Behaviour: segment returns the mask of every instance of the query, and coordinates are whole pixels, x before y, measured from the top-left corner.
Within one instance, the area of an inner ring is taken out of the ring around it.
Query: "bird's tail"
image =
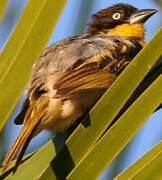
[[[36,101],[32,104],[30,106],[28,110],[24,119],[24,125],[22,129],[17,137],[15,141],[9,150],[3,162],[2,167],[3,165],[2,171],[5,171],[9,165],[12,160],[13,160],[20,150],[21,148],[21,151],[17,160],[16,164],[14,168],[14,172],[12,173],[16,172],[17,169],[20,164],[24,154],[30,142],[33,137],[34,136],[40,132],[43,128],[38,127],[40,123],[42,118],[45,114],[47,111],[49,101],[47,97],[48,96],[42,96]]]

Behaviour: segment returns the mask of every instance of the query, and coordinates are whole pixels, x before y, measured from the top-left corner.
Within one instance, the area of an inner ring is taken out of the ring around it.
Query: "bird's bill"
[[[154,14],[158,11],[155,9],[143,9],[141,10],[137,10],[132,14],[128,20],[128,23],[131,24],[139,23],[143,23]]]

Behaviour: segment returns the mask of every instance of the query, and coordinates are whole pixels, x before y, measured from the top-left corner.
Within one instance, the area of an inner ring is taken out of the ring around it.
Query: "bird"
[[[12,161],[19,152],[19,155],[15,165],[14,172],[15,173],[22,161],[23,156],[31,140],[43,130],[50,130],[54,136],[55,134],[66,131],[71,125],[75,123],[78,118],[86,114],[112,84],[138,53],[145,45],[145,33],[144,22],[158,11],[154,9],[138,9],[130,4],[118,3],[104,9],[99,10],[98,12],[92,15],[92,19],[88,26],[88,30],[85,34],[77,36],[73,36],[57,42],[45,49],[33,65],[26,89],[26,98],[23,104],[20,112],[14,121],[16,125],[22,124],[23,126],[19,134],[13,144],[10,148],[2,164],[3,170],[4,172]]]

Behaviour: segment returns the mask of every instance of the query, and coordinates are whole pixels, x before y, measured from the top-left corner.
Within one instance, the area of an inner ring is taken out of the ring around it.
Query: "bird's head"
[[[117,34],[123,36],[129,37],[133,37],[139,39],[144,39],[144,30],[143,25],[146,20],[158,11],[154,9],[144,9],[140,10],[136,8],[131,5],[122,3],[120,3],[113,6],[101,10],[92,16],[92,21],[89,25],[88,33],[95,34],[97,33],[102,34]]]

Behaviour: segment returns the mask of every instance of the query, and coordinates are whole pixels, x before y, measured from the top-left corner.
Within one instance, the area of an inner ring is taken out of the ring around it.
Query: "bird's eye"
[[[112,16],[113,19],[115,20],[119,20],[121,18],[121,14],[119,13],[114,13]]]

